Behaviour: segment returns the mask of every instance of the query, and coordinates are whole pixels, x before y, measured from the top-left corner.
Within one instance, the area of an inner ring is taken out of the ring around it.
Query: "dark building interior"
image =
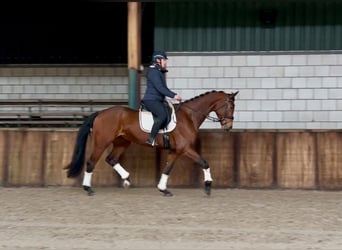
[[[116,64],[127,64],[127,2],[85,1],[15,1],[1,2],[0,28],[1,32],[0,47],[0,64]],[[142,63],[148,63],[153,50],[154,3],[142,3],[142,38],[141,43]]]

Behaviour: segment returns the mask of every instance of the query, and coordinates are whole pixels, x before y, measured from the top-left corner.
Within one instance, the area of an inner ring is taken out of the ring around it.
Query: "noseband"
[[[214,110],[217,114],[217,111],[221,109],[221,108],[225,108],[224,112],[224,116],[218,118],[207,115],[206,117],[207,119],[212,121],[215,122],[223,122],[223,121],[228,119],[229,120],[233,121],[234,120],[234,116],[229,116],[228,113],[228,109],[230,101],[229,97],[227,97],[227,99],[224,104],[215,110]]]

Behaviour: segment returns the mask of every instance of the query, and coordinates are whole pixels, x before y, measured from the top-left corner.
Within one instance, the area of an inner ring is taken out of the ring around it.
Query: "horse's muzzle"
[[[232,130],[232,125],[227,124],[223,124],[225,125],[222,125],[222,128],[223,130],[228,132],[231,128]]]

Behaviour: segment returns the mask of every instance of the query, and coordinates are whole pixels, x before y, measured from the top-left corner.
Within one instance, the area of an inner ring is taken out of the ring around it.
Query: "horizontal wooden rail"
[[[128,106],[128,100],[115,99],[113,100],[103,99],[93,100],[83,99],[12,99],[10,100],[0,100],[0,127],[64,127],[73,126],[73,127],[81,125],[86,117],[92,113],[98,111],[114,106]]]

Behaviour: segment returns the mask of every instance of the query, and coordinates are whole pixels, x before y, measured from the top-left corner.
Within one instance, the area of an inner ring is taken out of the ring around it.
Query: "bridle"
[[[200,113],[204,116],[209,120],[215,122],[219,122],[221,123],[226,120],[230,120],[232,121],[234,120],[234,116],[229,116],[228,114],[228,110],[230,102],[230,99],[228,95],[227,99],[224,104],[219,107],[213,111],[217,113],[217,111],[223,108],[225,108],[223,117],[215,117],[205,114],[186,105],[181,103],[182,106],[185,106],[195,112]],[[223,123],[222,125],[224,125]]]
[[[229,116],[228,114],[228,110],[230,102],[230,99],[228,95],[227,99],[223,105],[218,108],[214,110],[213,110],[216,114],[217,112],[217,111],[223,108],[225,108],[223,117],[217,117],[219,118],[213,117],[209,115],[206,116],[207,119],[212,121],[215,122],[219,122],[221,123],[226,120],[230,120],[232,121],[234,120],[234,116]],[[223,123],[222,125],[224,125]]]

